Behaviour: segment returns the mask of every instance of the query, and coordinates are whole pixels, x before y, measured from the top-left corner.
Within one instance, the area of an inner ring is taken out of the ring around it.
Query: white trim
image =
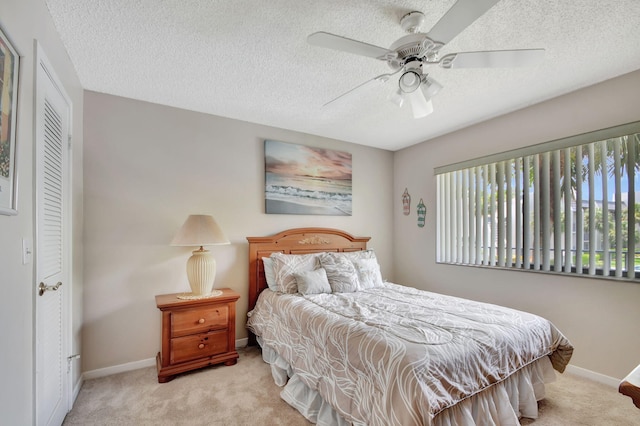
[[[88,380],[108,376],[119,373],[131,371],[156,365],[156,358],[150,358],[142,360],[104,368],[87,371],[83,373],[81,379]],[[248,346],[248,338],[243,338],[235,340],[235,348],[241,348]]]
[[[109,367],[102,368],[85,372],[82,375],[84,380],[88,380],[112,375],[124,372],[126,372],[157,365],[156,364],[156,358],[150,358],[148,359],[142,360],[118,365]]]
[[[579,367],[572,365],[568,365],[565,370],[567,373],[582,377],[591,380],[611,387],[617,389],[619,386],[621,380],[595,372]]]

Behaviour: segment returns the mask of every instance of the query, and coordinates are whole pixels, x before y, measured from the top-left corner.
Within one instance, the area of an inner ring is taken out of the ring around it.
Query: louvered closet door
[[[46,60],[40,55],[36,93],[37,100],[36,107],[36,216],[37,220],[36,235],[36,357],[36,425],[60,425],[70,408],[69,373],[67,368],[69,325],[68,313],[70,284],[69,280],[67,215],[68,211],[67,193],[69,174],[69,153],[68,146],[70,106],[66,98],[60,91]]]

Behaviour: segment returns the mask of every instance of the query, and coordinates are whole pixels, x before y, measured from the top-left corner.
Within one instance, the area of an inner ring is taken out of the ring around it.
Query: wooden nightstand
[[[178,293],[174,294],[156,295],[156,305],[162,312],[162,349],[158,354],[156,360],[158,374],[158,382],[164,383],[173,379],[177,374],[199,368],[222,363],[226,365],[235,365],[239,356],[235,348],[235,307],[240,295],[230,289],[220,289],[224,293],[219,296],[194,300],[177,299]]]
[[[625,395],[630,397],[636,407],[640,408],[640,365],[638,365],[633,371],[622,380],[619,386],[619,392]]]

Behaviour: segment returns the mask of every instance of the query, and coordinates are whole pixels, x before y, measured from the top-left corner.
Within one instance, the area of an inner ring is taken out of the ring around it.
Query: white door
[[[35,397],[36,424],[60,426],[70,408],[71,402],[70,387],[70,377],[67,358],[70,354],[70,295],[71,289],[70,276],[70,204],[69,189],[70,175],[69,146],[71,105],[42,50],[36,42],[36,58],[37,62],[35,119],[36,217],[36,284],[35,296],[36,300]]]

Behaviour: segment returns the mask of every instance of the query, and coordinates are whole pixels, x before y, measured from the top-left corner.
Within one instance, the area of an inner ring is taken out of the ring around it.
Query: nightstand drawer
[[[228,344],[227,333],[226,329],[207,333],[175,338],[171,340],[171,357],[170,362],[173,364],[201,358],[223,353],[228,351],[227,342]]]
[[[171,316],[171,333],[172,337],[177,337],[215,329],[227,328],[228,324],[228,309],[227,305],[220,305],[211,307],[179,311],[173,312]]]

